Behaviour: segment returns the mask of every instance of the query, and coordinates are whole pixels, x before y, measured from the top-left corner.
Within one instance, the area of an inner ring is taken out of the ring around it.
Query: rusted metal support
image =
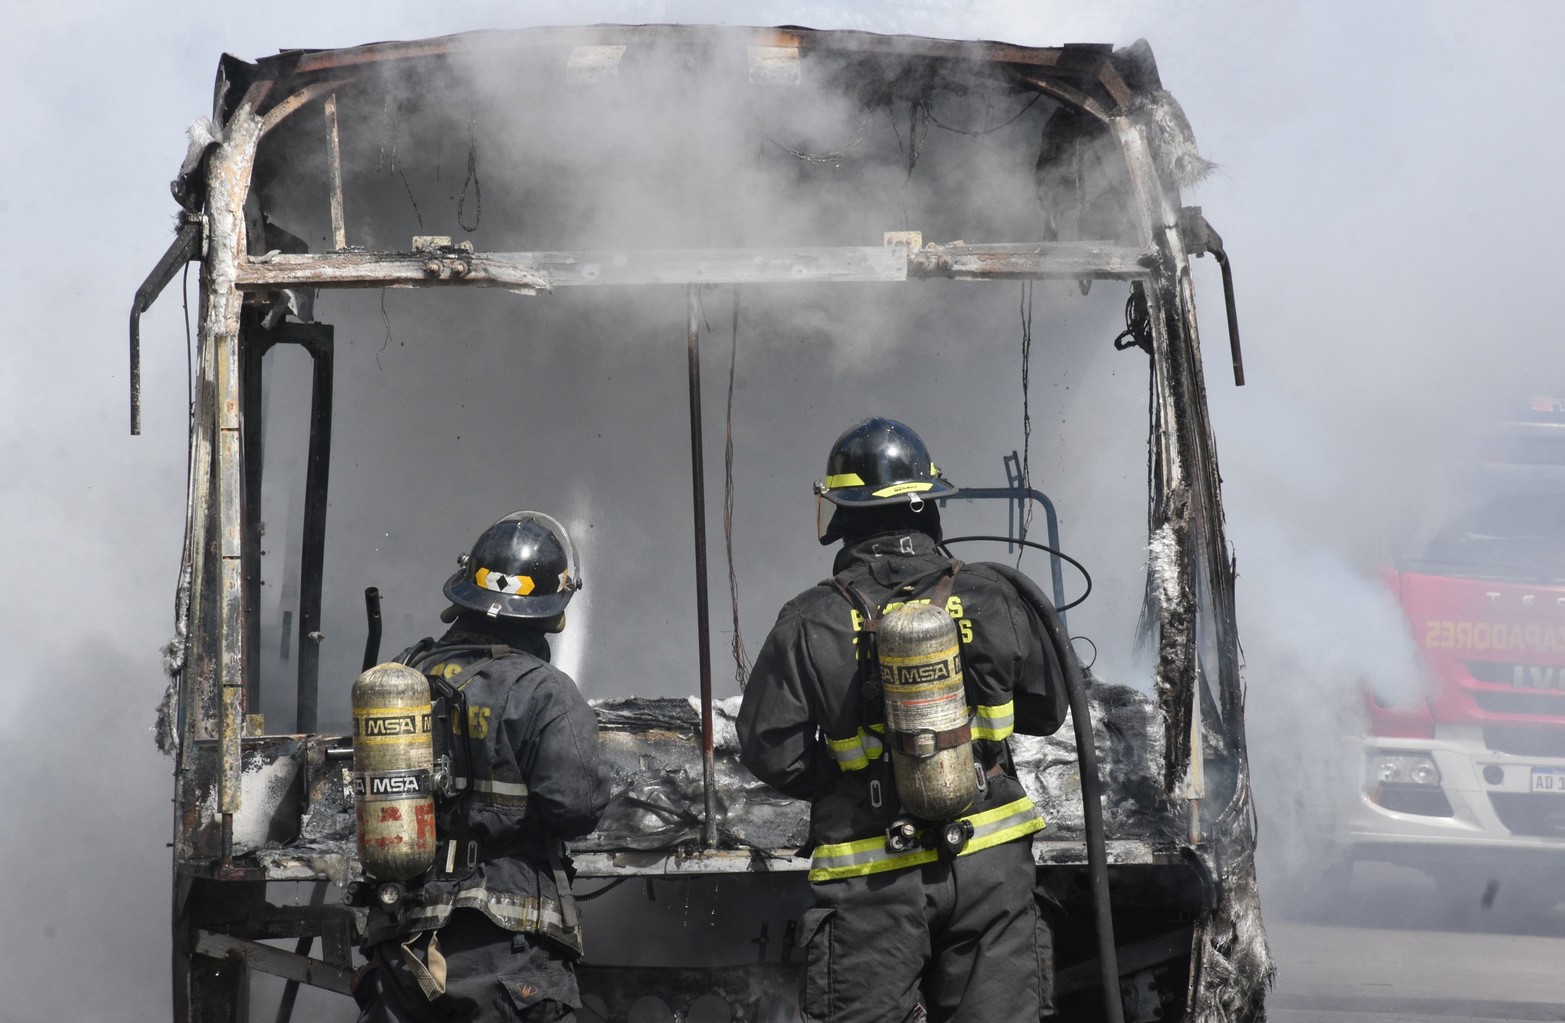
[[[414,253],[354,252],[327,254],[274,254],[242,261],[236,284],[246,290],[298,287],[413,287],[457,284],[543,291],[564,287],[659,284],[680,285],[723,284],[893,282],[915,277],[970,279],[1144,279],[1156,269],[1160,256],[1149,246],[1120,246],[1089,242],[1057,242],[1026,244],[928,244],[912,255],[904,242],[885,246],[750,249],[473,253]]]
[[[327,127],[327,145],[331,192],[330,199],[330,209],[334,246],[338,252],[347,248],[345,228],[343,196],[343,183],[336,93],[331,93],[324,102],[324,115]]]
[[[705,516],[705,496],[699,348],[700,328],[700,308],[697,288],[692,284],[687,292],[688,330],[688,361],[690,414],[699,671],[701,706],[703,783],[705,810],[702,841],[707,849],[714,848],[717,842],[712,679],[710,653],[710,637]]]
[[[199,930],[196,937],[195,953],[215,960],[242,963],[255,970],[344,995],[350,994],[352,971],[281,949],[218,932]],[[243,1019],[245,1015],[241,1014],[228,1018]]]

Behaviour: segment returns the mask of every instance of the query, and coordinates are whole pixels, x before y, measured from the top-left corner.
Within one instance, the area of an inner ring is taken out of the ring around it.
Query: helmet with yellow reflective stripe
[[[864,507],[908,503],[918,506],[924,501],[954,495],[958,489],[945,479],[930,457],[927,447],[915,431],[901,422],[876,416],[864,421],[844,432],[835,442],[828,457],[826,477],[815,484],[817,493],[836,505]]]
[[[446,582],[443,593],[456,605],[492,618],[547,619],[560,615],[576,591],[583,587],[577,554],[563,525],[548,515],[534,511],[517,511],[505,516],[482,533],[469,553],[459,557],[459,569]]]

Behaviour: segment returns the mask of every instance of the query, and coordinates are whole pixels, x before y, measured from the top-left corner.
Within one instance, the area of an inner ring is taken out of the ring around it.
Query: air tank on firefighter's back
[[[904,808],[919,818],[936,822],[951,821],[970,806],[979,793],[956,626],[944,608],[924,603],[903,605],[884,614],[878,627],[878,657],[881,667],[887,734],[897,791]]]
[[[354,776],[357,850],[365,875],[378,881],[399,882],[415,878],[433,863],[436,842],[433,791],[433,718],[429,682],[421,671],[393,661],[373,666],[360,675],[351,690],[354,738]]]

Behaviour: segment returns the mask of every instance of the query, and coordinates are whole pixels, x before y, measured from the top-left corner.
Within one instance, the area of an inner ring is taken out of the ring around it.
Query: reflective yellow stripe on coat
[[[898,870],[935,861],[940,855],[935,849],[919,849],[903,853],[891,853],[886,850],[884,835],[843,843],[823,844],[815,848],[808,879],[813,882]],[[963,817],[973,825],[974,834],[960,855],[967,855],[1035,833],[1045,827],[1045,822],[1029,798],[1023,797],[1004,805]]]
[[[827,744],[838,767],[845,772],[855,771],[867,767],[870,761],[881,757],[884,747],[882,739],[863,728],[859,728],[855,735],[841,739],[828,739]]]
[[[1001,741],[1009,737],[1014,732],[1014,701],[1008,701],[999,705],[978,705],[973,715],[972,737],[978,739]]]

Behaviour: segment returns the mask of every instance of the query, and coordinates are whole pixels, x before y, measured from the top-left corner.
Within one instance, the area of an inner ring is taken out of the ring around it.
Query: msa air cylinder
[[[881,669],[888,746],[891,752],[894,778],[903,807],[916,817],[935,822],[951,821],[972,804],[979,792],[956,626],[943,608],[929,604],[906,604],[885,614],[878,628],[878,657]]]
[[[354,775],[357,850],[365,875],[378,881],[405,881],[416,877],[431,865],[436,851],[435,809],[432,790],[433,751],[431,694],[427,678],[414,668],[394,662],[379,664],[364,671],[353,685],[351,695],[354,730]]]

